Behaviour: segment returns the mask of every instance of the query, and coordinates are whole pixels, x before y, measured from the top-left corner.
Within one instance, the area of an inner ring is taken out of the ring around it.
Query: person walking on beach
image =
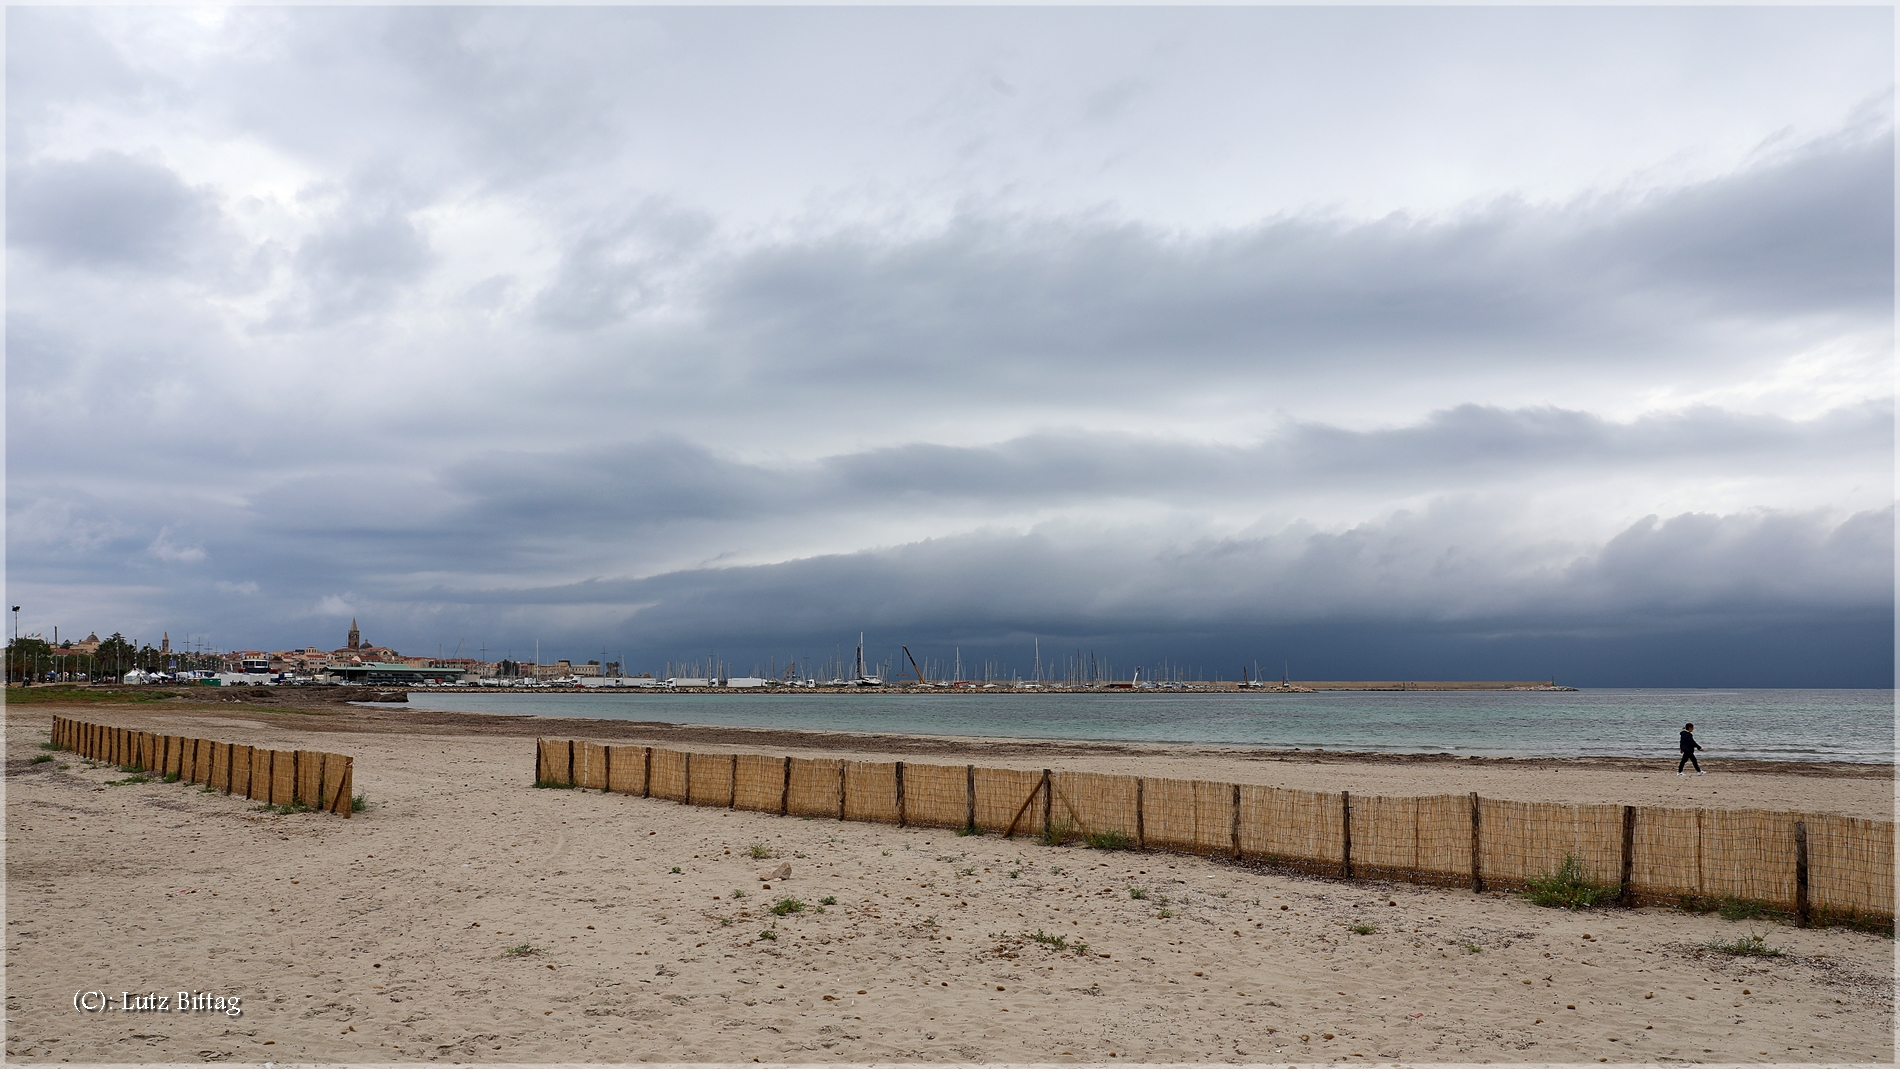
[[[1693,736],[1694,727],[1693,723],[1685,723],[1684,727],[1680,734],[1679,745],[1681,756],[1678,766],[1678,775],[1684,775],[1683,769],[1686,764],[1693,764],[1698,775],[1704,774],[1695,755],[1695,751],[1702,749]]]

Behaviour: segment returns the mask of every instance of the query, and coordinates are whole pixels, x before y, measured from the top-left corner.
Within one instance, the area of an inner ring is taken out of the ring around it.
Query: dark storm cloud
[[[8,168],[7,215],[9,245],[31,249],[54,264],[104,270],[130,268],[151,271],[181,267],[193,248],[202,245],[218,223],[215,204],[205,192],[191,189],[169,168],[114,152],[104,152],[76,161],[49,161]]]
[[[1353,493],[1480,488],[1490,484],[1610,471],[1666,471],[1688,465],[1707,475],[1813,470],[1853,458],[1879,458],[1893,448],[1892,407],[1884,402],[1854,406],[1805,421],[1703,408],[1618,423],[1591,414],[1552,408],[1510,410],[1467,404],[1409,426],[1363,432],[1320,424],[1293,424],[1251,446],[1204,445],[1126,435],[1079,432],[1028,436],[989,446],[909,445],[834,456],[809,464],[774,466],[725,458],[703,446],[675,439],[557,453],[491,454],[470,459],[446,471],[441,484],[469,500],[456,528],[502,531],[530,519],[580,539],[612,536],[621,530],[688,520],[737,521],[818,511],[879,513],[927,504],[1008,507],[1027,501],[1054,502],[1116,498],[1161,501],[1193,500],[1212,493],[1271,494],[1306,491]]]
[[[732,345],[769,353],[830,377],[902,373],[935,382],[959,378],[1003,395],[1038,383],[1055,392],[1091,392],[1105,379],[1124,389],[1131,374],[1167,391],[1187,368],[1301,375],[1330,366],[1363,369],[1586,359],[1598,366],[1652,361],[1664,354],[1690,363],[1728,324],[1821,315],[1871,323],[1891,314],[1894,144],[1889,136],[1827,139],[1719,180],[1667,192],[1550,207],[1503,202],[1445,219],[1394,217],[1365,224],[1290,217],[1211,237],[1183,236],[1135,224],[965,216],[935,236],[898,243],[856,235],[760,249],[737,260],[709,286],[708,318],[734,332]],[[1074,380],[1049,379],[1053,366],[1074,368]]]

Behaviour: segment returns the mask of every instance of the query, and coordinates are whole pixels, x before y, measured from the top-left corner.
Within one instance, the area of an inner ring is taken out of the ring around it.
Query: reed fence
[[[345,755],[316,751],[279,751],[220,741],[165,735],[55,716],[51,742],[90,759],[206,785],[220,791],[275,805],[301,805],[349,817],[353,808],[353,761]]]
[[[1591,882],[1620,888],[1623,905],[1673,903],[1685,897],[1745,899],[1790,911],[1804,925],[1814,911],[1890,921],[1894,915],[1894,823],[1831,814],[1524,802],[1459,795],[1389,797],[1123,775],[679,751],[659,747],[607,746],[576,740],[540,739],[537,744],[536,784],[591,788],[709,806],[786,815],[1030,835],[1260,860],[1327,876],[1397,880],[1482,889],[1522,889],[1574,858]]]

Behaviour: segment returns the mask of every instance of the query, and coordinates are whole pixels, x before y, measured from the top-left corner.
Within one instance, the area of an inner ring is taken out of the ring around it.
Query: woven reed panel
[[[230,788],[230,744],[213,741],[211,745],[211,766],[207,784],[217,790],[228,792]]]
[[[1644,806],[1637,809],[1633,840],[1632,889],[1639,895],[1654,899],[1670,899],[1683,895],[1701,894],[1700,833],[1699,810]]]
[[[1230,851],[1233,840],[1232,785],[1198,780],[1150,779],[1144,781],[1143,809],[1146,842],[1152,846],[1165,846],[1197,852],[1216,853]]]
[[[839,798],[840,774],[843,762],[836,759],[812,759],[794,758],[792,762],[791,782],[788,800],[788,813],[795,816],[838,817],[840,810]]]
[[[1575,856],[1590,881],[1615,885],[1621,877],[1622,806],[1610,805],[1567,805],[1482,799],[1481,863],[1485,880],[1503,886],[1523,886],[1529,879],[1556,871],[1567,856]]]
[[[559,785],[573,783],[570,764],[570,741],[554,739],[539,739],[538,744],[539,774],[541,782]]]
[[[607,766],[606,748],[598,744],[576,740],[573,744],[573,783],[582,788],[604,790],[606,786]]]
[[[1056,772],[1053,777],[1055,793],[1054,813],[1058,825],[1067,818],[1080,834],[1120,833],[1133,842],[1137,830],[1136,805],[1136,779],[1132,776],[1068,772]]]
[[[610,751],[609,767],[610,777],[606,788],[616,792],[639,795],[645,792],[645,748],[637,746],[611,746]]]
[[[1362,876],[1410,876],[1418,870],[1418,800],[1414,798],[1397,798],[1355,795],[1351,799],[1352,841],[1352,861],[1355,874]]]
[[[184,748],[184,738],[175,736],[165,736],[163,740],[164,750],[164,757],[163,774],[167,776],[177,773],[182,775]]]
[[[1243,784],[1241,790],[1242,813],[1241,842],[1243,855],[1314,865],[1322,871],[1336,872],[1341,858],[1343,826],[1340,796],[1336,793],[1323,793]],[[1147,835],[1154,836],[1151,825]]]
[[[785,785],[785,759],[748,754],[740,756],[735,780],[734,807],[739,809],[775,813],[779,812]]]
[[[1730,897],[1764,901],[1789,909],[1795,902],[1795,874],[1794,814],[1755,810],[1709,810],[1703,810],[1701,833],[1702,894],[1714,897]]]
[[[159,748],[159,736],[148,731],[140,734],[140,764],[148,771],[155,771],[161,766],[161,752]]]
[[[259,747],[252,747],[250,759],[251,774],[247,786],[247,797],[253,800],[268,802],[270,797],[270,786],[272,778],[272,751]]]
[[[1809,847],[1810,906],[1817,908],[1885,917],[1894,916],[1894,822],[1829,815],[1805,815]]]
[[[289,751],[272,751],[272,796],[270,800],[273,804],[286,805],[294,802],[297,796],[296,753]]]
[[[898,817],[895,762],[847,762],[845,770],[845,818],[853,821],[896,824]]]
[[[965,766],[954,766],[905,763],[906,822],[911,825],[953,828],[965,827],[968,820],[968,774]]]
[[[348,817],[352,810],[351,778],[352,762],[346,756],[330,753],[318,754],[321,761],[321,795],[318,804],[320,808]]]
[[[317,806],[321,797],[321,784],[322,760],[320,752],[299,750],[295,752],[296,770],[296,798],[304,805]]]
[[[651,750],[650,793],[652,797],[681,802],[686,800],[687,777],[686,756],[684,752],[656,747]]]
[[[247,745],[234,745],[231,752],[230,765],[230,792],[249,797],[254,748]]]
[[[985,832],[1006,832],[1014,820],[1016,833],[1040,834],[1043,826],[1041,797],[1033,797],[1039,792],[1042,779],[1041,772],[1009,769],[989,769],[980,767],[975,770],[977,826]]]
[[[715,807],[729,807],[733,800],[733,755],[693,752],[691,763],[690,804]]]
[[[1470,831],[1471,801],[1467,795],[1437,795],[1417,798],[1417,878],[1435,882],[1468,883],[1470,877],[1471,839]]]

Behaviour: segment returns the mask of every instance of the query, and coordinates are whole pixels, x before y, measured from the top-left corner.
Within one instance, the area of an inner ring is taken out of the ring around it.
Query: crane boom
[[[919,683],[927,686],[928,683],[906,645],[901,647],[910,661],[918,677]]]

